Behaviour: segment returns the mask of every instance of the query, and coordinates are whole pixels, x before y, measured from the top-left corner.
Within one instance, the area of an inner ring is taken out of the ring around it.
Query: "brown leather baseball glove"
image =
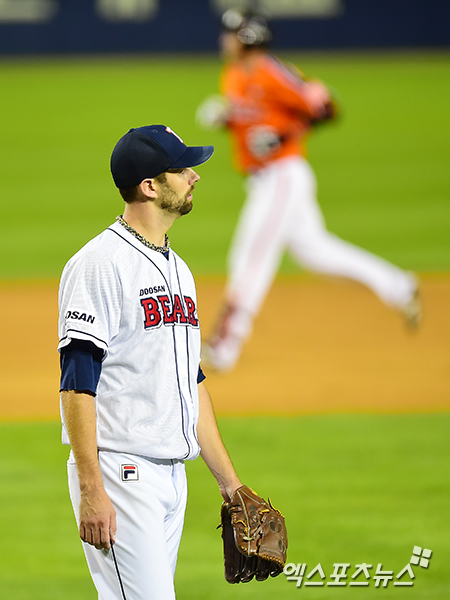
[[[271,505],[270,500],[266,501],[245,485],[236,490],[229,502],[223,502],[221,512],[221,523],[224,552],[225,578],[230,583],[249,582],[255,577],[257,581],[263,581],[270,576],[275,577],[282,572],[286,561],[287,535],[284,518],[280,512]]]

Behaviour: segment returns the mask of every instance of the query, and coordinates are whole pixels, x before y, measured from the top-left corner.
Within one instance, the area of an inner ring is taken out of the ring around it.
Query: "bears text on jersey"
[[[199,322],[196,316],[196,308],[194,300],[188,296],[183,296],[183,302],[179,295],[175,294],[172,300],[167,294],[162,294],[155,297],[151,297],[139,300],[144,310],[144,328],[148,329],[160,326],[161,324],[168,325],[174,324],[187,325],[198,327]]]

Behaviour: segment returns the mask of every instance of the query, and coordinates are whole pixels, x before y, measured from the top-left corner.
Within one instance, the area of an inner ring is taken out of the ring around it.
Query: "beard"
[[[193,207],[192,200],[187,198],[192,193],[192,188],[183,196],[178,195],[169,184],[165,183],[161,187],[162,193],[160,197],[160,207],[170,213],[175,213],[179,215],[184,215],[189,213]]]

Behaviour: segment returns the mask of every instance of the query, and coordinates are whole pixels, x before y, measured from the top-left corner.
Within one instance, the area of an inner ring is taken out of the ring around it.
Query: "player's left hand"
[[[280,512],[273,507],[271,503],[258,496],[255,492],[246,486],[241,486],[231,496],[229,502],[222,503],[221,516],[221,523],[224,553],[225,575],[226,580],[230,583],[248,582],[254,577],[259,581],[263,581],[270,576],[275,577],[282,572],[286,561],[287,541],[287,535],[284,518]]]

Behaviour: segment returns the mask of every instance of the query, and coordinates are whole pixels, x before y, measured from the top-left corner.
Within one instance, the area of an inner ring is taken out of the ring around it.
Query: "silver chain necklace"
[[[165,246],[157,246],[148,240],[129,225],[124,219],[122,215],[118,215],[115,220],[121,225],[137,239],[147,247],[158,252],[162,253],[166,253],[170,248],[170,242],[166,233],[165,236]]]

